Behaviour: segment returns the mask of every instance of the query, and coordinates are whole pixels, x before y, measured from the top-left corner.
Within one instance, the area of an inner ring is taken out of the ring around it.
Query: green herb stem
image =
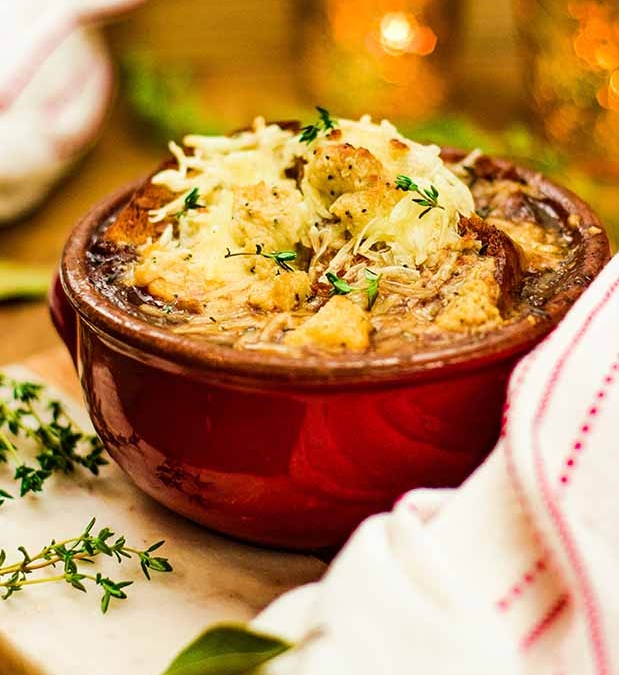
[[[160,541],[143,550],[127,546],[123,535],[112,541],[114,534],[109,528],[104,528],[96,535],[91,534],[95,521],[94,517],[82,533],[77,537],[52,542],[32,557],[23,546],[17,547],[24,559],[16,563],[5,565],[6,555],[5,550],[0,550],[0,588],[6,589],[2,599],[7,599],[26,586],[64,581],[77,590],[86,591],[83,581],[90,582],[102,588],[101,611],[106,612],[112,598],[124,600],[127,596],[123,589],[134,583],[130,581],[116,582],[98,573],[96,575],[80,572],[79,563],[93,563],[95,558],[101,554],[115,558],[119,564],[126,559],[134,557],[138,558],[144,576],[150,581],[150,572],[171,572],[173,568],[167,558],[150,555],[165,543]],[[33,578],[28,576],[39,570],[63,564],[63,574]]]
[[[9,439],[4,432],[0,431],[0,460],[6,461],[5,457],[2,453],[3,450],[6,450],[10,452],[12,458],[16,464],[20,464],[21,462],[19,454],[17,449],[13,443]]]
[[[297,252],[290,250],[284,250],[272,252],[264,252],[262,244],[256,244],[256,252],[247,252],[243,251],[232,253],[228,247],[223,258],[228,258],[240,256],[260,256],[264,258],[273,260],[277,266],[286,271],[290,272],[294,271],[294,268],[288,264],[297,258]]]
[[[333,129],[337,123],[330,115],[326,109],[319,106],[316,106],[319,116],[318,121],[314,124],[307,125],[301,129],[299,141],[309,144],[315,140],[321,132],[327,132]]]
[[[20,496],[42,491],[45,481],[52,475],[59,472],[67,474],[73,472],[76,466],[81,466],[97,476],[100,467],[109,463],[103,456],[104,448],[97,436],[84,434],[77,426],[60,401],[45,398],[43,385],[27,382],[19,382],[0,373],[0,462],[7,462],[9,454],[17,467],[13,477],[19,484]],[[24,462],[15,440],[23,436],[32,440],[36,449],[35,464],[31,466]],[[0,505],[13,495],[0,489]],[[46,409],[49,415],[44,416],[41,411]]]
[[[6,260],[0,260],[0,302],[15,299],[31,299],[44,298],[49,286],[50,279],[52,274],[51,270],[44,267],[26,265]]]
[[[413,198],[414,202],[425,208],[418,216],[419,220],[434,208],[445,209],[438,203],[439,191],[433,184],[428,188],[421,188],[409,177],[400,173],[396,178],[396,189],[404,191],[411,191],[419,195],[419,198]]]
[[[369,312],[374,305],[378,295],[379,289],[379,285],[382,275],[374,272],[367,267],[364,271],[364,275],[369,284],[365,287],[361,288],[351,286],[346,280],[331,272],[326,272],[325,276],[333,287],[329,295],[344,295],[355,292],[366,292],[368,303],[367,308]]]
[[[187,194],[184,199],[184,204],[182,209],[176,213],[176,217],[179,217],[184,214],[189,210],[201,208],[204,206],[199,203],[200,194],[198,187],[193,187]]]

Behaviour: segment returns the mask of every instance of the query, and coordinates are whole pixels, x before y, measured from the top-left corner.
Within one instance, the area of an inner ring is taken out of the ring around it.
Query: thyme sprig
[[[136,556],[144,575],[150,581],[150,571],[163,572],[171,572],[173,568],[167,558],[150,555],[163,545],[165,541],[159,541],[142,550],[127,546],[124,535],[114,539],[115,535],[109,528],[105,527],[96,534],[92,533],[96,521],[93,517],[82,533],[78,536],[58,541],[53,540],[36,554],[30,554],[24,546],[19,546],[18,550],[22,557],[20,561],[6,565],[6,551],[0,548],[0,589],[5,590],[1,597],[4,601],[27,586],[45,583],[65,582],[75,589],[87,593],[86,583],[90,582],[101,589],[100,609],[103,613],[107,612],[112,599],[122,600],[128,598],[125,590],[133,581],[115,581],[99,573],[84,573],[83,564],[92,564],[97,556],[102,555],[115,558],[118,563]],[[55,568],[62,566],[60,574],[32,577],[35,573],[47,568]]]
[[[176,217],[179,217],[184,214],[189,210],[195,209],[203,207],[203,205],[199,203],[200,195],[198,187],[195,187],[185,196],[183,208],[177,212]]]
[[[379,290],[379,285],[382,275],[378,274],[367,268],[363,271],[368,284],[366,290],[368,301],[368,310],[371,310],[377,298]]]
[[[410,177],[400,174],[396,178],[396,188],[405,191],[412,191],[419,195],[419,198],[414,198],[413,201],[421,206],[425,207],[425,210],[418,215],[419,220],[434,208],[445,209],[438,203],[439,191],[432,183],[429,188],[420,188]]]
[[[353,287],[344,279],[331,272],[327,272],[325,276],[326,276],[327,280],[331,283],[333,287],[330,293],[332,295],[344,295],[359,289]]]
[[[327,272],[325,275],[327,279],[333,286],[330,295],[345,295],[352,292],[365,292],[367,295],[367,310],[371,310],[377,298],[379,290],[379,285],[382,275],[367,268],[364,271],[364,275],[369,284],[366,287],[360,288],[352,286],[344,279],[331,272]]]
[[[83,433],[71,418],[60,401],[47,399],[42,385],[29,382],[20,382],[0,373],[0,463],[12,462],[15,466],[14,480],[19,481],[19,493],[21,497],[29,493],[41,492],[47,479],[55,473],[70,474],[79,465],[97,476],[100,468],[108,463],[103,456],[104,448],[99,437]],[[29,439],[34,442],[36,455],[34,465],[26,464],[17,445],[20,438]],[[12,499],[13,495],[4,490],[0,490],[0,506],[7,499]]]
[[[308,145],[315,140],[321,131],[326,133],[336,127],[337,121],[330,117],[329,113],[326,109],[319,106],[316,106],[319,116],[319,118],[316,124],[306,125],[301,130],[299,141],[307,143]]]
[[[287,263],[294,260],[297,258],[297,252],[290,250],[285,250],[270,252],[264,252],[262,244],[256,244],[256,252],[247,252],[243,251],[232,253],[228,247],[224,258],[227,258],[239,256],[261,256],[261,257],[273,260],[277,266],[286,271],[291,272],[295,269]]]

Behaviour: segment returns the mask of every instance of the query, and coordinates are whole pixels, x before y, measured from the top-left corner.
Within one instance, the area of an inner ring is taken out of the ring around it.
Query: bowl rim
[[[87,212],[74,227],[63,249],[59,274],[63,290],[70,304],[82,320],[106,342],[132,358],[214,383],[250,388],[273,389],[288,385],[294,389],[407,384],[427,379],[442,379],[463,372],[494,366],[522,355],[551,331],[610,258],[609,240],[599,218],[586,203],[569,190],[558,185],[538,172],[517,165],[510,161],[491,157],[492,162],[500,169],[515,171],[516,175],[580,218],[575,228],[581,239],[576,248],[580,259],[576,272],[544,306],[546,315],[533,324],[526,317],[486,334],[481,341],[473,341],[416,352],[390,355],[347,354],[342,357],[297,357],[271,352],[245,350],[178,335],[125,312],[96,288],[89,278],[86,253],[97,227],[121,208],[145,179],[131,182],[104,198]],[[455,161],[467,155],[463,150],[443,149],[443,157]]]

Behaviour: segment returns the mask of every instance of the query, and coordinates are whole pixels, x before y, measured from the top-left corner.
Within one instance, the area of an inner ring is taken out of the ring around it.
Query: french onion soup
[[[422,145],[405,138],[387,121],[333,119],[321,108],[317,123],[302,128],[291,123],[269,124],[259,117],[251,128],[226,137],[186,136],[181,145],[170,143],[172,157],[138,189],[128,204],[96,233],[89,251],[90,275],[98,289],[127,312],[178,334],[246,350],[262,350],[298,356],[372,353],[382,355],[471,340],[523,319],[534,323],[544,318],[544,305],[561,279],[570,273],[579,236],[580,219],[544,193],[536,182],[476,151],[469,154],[444,153],[435,145]]]

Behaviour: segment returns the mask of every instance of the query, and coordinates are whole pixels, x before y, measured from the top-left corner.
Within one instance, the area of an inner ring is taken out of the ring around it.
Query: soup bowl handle
[[[52,322],[62,340],[66,346],[77,370],[77,316],[75,311],[68,299],[60,278],[58,270],[54,276],[50,288],[48,302]]]

